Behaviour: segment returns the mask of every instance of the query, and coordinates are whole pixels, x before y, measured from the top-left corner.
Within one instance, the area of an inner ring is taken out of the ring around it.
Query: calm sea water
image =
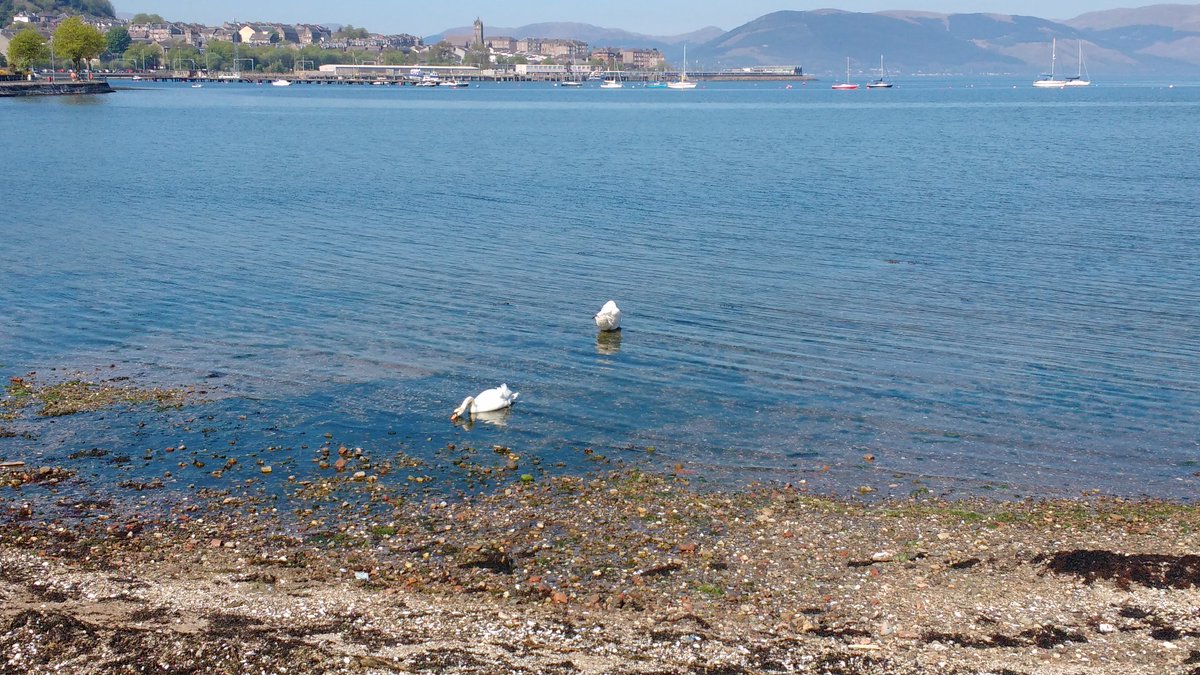
[[[711,480],[804,479],[840,491],[867,484],[906,494],[918,480],[965,491],[995,485],[1007,494],[1069,494],[1093,487],[1114,494],[1195,498],[1200,467],[1200,134],[1200,86],[1135,83],[1041,92],[1022,81],[919,80],[890,91],[832,92],[826,82],[794,87],[714,83],[693,91],[559,89],[546,85],[486,85],[455,91],[383,87],[146,86],[98,98],[0,99],[0,133],[5,183],[0,218],[0,363],[4,375],[98,368],[152,382],[198,385],[222,396],[194,413],[212,420],[206,436],[182,421],[157,431],[136,428],[136,417],[108,413],[39,424],[36,441],[0,438],[0,457],[56,457],[93,445],[136,450],[170,441],[255,448],[333,433],[348,442],[402,447],[421,457],[448,443],[509,446],[572,470],[583,465],[581,447],[634,458],[653,445],[652,464],[687,463]],[[447,417],[463,396],[503,382],[521,394],[503,425],[454,426]],[[599,340],[590,317],[609,298],[626,312],[620,336]],[[291,471],[312,471],[306,455]]]

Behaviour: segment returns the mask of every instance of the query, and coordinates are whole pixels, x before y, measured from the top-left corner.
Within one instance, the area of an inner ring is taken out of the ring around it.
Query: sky
[[[983,12],[1027,15],[1050,19],[1068,19],[1090,11],[1157,4],[1155,0],[832,0],[796,4],[787,0],[654,0],[609,0],[605,2],[570,0],[464,0],[457,2],[384,2],[380,0],[259,0],[249,3],[239,0],[113,0],[119,14],[156,13],[171,21],[185,21],[215,25],[227,21],[275,21],[287,23],[330,23],[351,24],[384,34],[405,33],[426,37],[452,27],[469,26],[478,15],[486,26],[518,27],[529,23],[571,21],[653,35],[676,35],[714,25],[727,31],[765,14],[781,10],[808,10],[832,7],[848,11],[865,12],[902,9],[949,13]]]

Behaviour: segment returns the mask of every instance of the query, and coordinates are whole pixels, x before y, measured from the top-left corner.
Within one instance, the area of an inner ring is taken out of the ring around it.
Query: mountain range
[[[658,48],[675,64],[681,61],[683,45],[688,44],[688,59],[693,68],[715,69],[756,65],[800,65],[809,73],[828,76],[844,72],[847,56],[856,72],[872,72],[883,54],[889,73],[1033,74],[1049,70],[1051,38],[1058,39],[1058,72],[1074,72],[1080,45],[1089,72],[1119,75],[1200,73],[1200,5],[1171,4],[1092,12],[1061,22],[1029,16],[994,14],[946,14],[900,10],[868,13],[825,10],[772,12],[728,31],[712,27],[677,36],[653,36],[577,23],[544,23],[511,28],[485,28],[485,34],[582,40],[593,46]],[[454,28],[426,39],[433,42],[446,36],[470,36],[471,28]]]

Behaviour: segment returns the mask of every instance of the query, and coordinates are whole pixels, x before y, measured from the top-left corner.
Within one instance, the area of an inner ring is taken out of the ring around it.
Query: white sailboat
[[[1049,74],[1044,74],[1037,80],[1033,84],[1034,87],[1041,88],[1061,88],[1067,85],[1065,80],[1057,78],[1055,73],[1056,59],[1056,39],[1052,39],[1052,51],[1051,70]]]
[[[1064,86],[1090,86],[1090,79],[1086,75],[1084,65],[1082,59],[1082,39],[1079,43],[1078,68],[1078,72],[1076,76],[1067,76],[1064,81]]]
[[[695,82],[687,80],[687,70],[686,43],[684,47],[683,63],[683,67],[680,73],[680,78],[678,81],[668,82],[667,87],[671,89],[694,89],[697,85]]]
[[[890,82],[886,81],[886,72],[884,66],[883,54],[880,58],[880,77],[866,85],[867,89],[882,88],[892,88],[894,85]]]

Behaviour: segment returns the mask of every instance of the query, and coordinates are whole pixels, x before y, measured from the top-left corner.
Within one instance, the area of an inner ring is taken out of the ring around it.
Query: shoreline
[[[27,498],[51,475],[33,470],[34,479],[18,490],[3,488],[0,545],[0,638],[10,670],[104,673],[144,658],[191,672],[295,672],[862,673],[1189,673],[1200,667],[1200,555],[1200,510],[1173,503],[1064,500],[1037,502],[902,500],[868,504],[817,497],[784,486],[731,491],[697,492],[685,477],[621,471],[595,476],[512,483],[458,502],[416,497],[387,502],[387,515],[369,514],[337,493],[315,486],[309,502],[255,501],[219,494],[196,495],[168,509],[82,520],[38,519]],[[79,511],[103,510],[102,504],[79,504]]]
[[[0,672],[111,673],[157,663],[164,672],[375,673],[423,672],[686,673],[1112,673],[1200,673],[1200,507],[1180,502],[1093,497],[1015,501],[991,498],[947,500],[925,493],[868,500],[823,496],[801,483],[713,487],[692,469],[656,472],[604,462],[580,474],[552,475],[527,467],[514,449],[449,447],[441,458],[475,482],[477,490],[450,494],[428,482],[437,469],[402,452],[346,447],[327,432],[320,446],[308,449],[313,468],[291,467],[268,449],[204,463],[182,445],[146,453],[177,485],[91,471],[83,458],[131,463],[96,447],[67,456],[75,464],[40,464],[37,451],[0,460]],[[153,405],[162,411],[188,408],[199,391],[139,387],[125,380],[41,382],[15,376],[0,403],[0,421]],[[227,474],[219,487],[183,483],[184,476]],[[290,471],[283,489],[265,489],[263,479]],[[133,439],[117,451],[135,454]]]

